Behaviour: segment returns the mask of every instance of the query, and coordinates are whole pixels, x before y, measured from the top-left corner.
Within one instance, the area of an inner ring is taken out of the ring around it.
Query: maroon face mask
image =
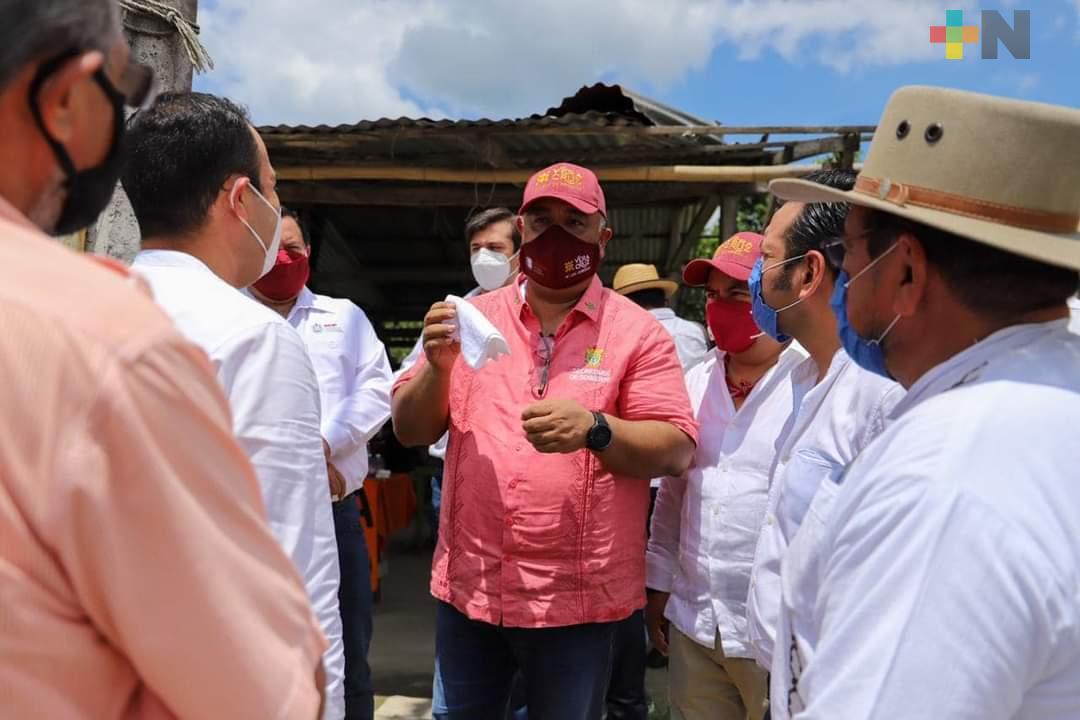
[[[290,300],[296,297],[307,283],[310,275],[309,258],[304,254],[281,249],[278,253],[276,263],[270,271],[254,284],[254,288],[262,295],[270,300],[282,302]]]
[[[558,225],[552,225],[531,242],[523,244],[520,251],[521,269],[529,279],[544,287],[557,290],[571,287],[595,275],[599,267],[600,255],[600,245],[585,242]]]

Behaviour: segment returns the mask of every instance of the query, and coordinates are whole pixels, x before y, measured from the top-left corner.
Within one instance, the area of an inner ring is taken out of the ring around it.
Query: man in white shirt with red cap
[[[648,625],[654,647],[670,655],[670,697],[674,716],[688,720],[760,720],[765,711],[767,692],[766,672],[754,663],[747,633],[746,604],[752,559],[766,511],[769,473],[775,454],[774,444],[792,410],[791,372],[806,356],[799,350],[765,335],[752,318],[748,278],[761,255],[762,235],[742,231],[721,244],[711,260],[697,259],[688,264],[683,275],[687,285],[706,288],[706,317],[717,346],[703,362],[692,368],[685,379],[701,435],[690,470],[682,476],[664,478],[657,496],[647,553]]]

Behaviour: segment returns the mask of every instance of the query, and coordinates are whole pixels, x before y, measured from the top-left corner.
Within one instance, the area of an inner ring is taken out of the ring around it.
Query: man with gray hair
[[[326,646],[295,570],[270,533],[252,468],[231,433],[228,407],[204,354],[184,340],[123,267],[80,257],[42,235],[86,228],[106,205],[116,183],[126,107],[142,107],[150,100],[151,73],[131,62],[112,0],[0,0],[0,264],[6,271],[0,287],[0,374],[5,381],[0,424],[0,602],[4,618],[0,642],[0,690],[4,717],[89,719],[318,717],[324,680],[320,657]]]

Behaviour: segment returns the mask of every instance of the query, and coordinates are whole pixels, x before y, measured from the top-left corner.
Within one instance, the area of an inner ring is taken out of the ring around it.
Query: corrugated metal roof
[[[367,132],[407,129],[449,130],[522,129],[567,126],[592,126],[601,127],[646,126],[650,124],[635,116],[607,112],[589,111],[558,116],[536,116],[520,119],[505,119],[435,120],[427,118],[410,118],[402,117],[394,119],[384,118],[377,120],[331,126],[323,124],[315,126],[303,125],[287,125],[264,126],[257,128],[262,135],[315,134],[355,134]]]

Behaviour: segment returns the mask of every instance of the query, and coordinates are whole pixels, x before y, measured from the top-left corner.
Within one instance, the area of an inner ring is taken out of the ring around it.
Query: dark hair
[[[656,288],[650,288],[626,294],[626,297],[644,309],[649,309],[662,308],[667,306],[667,297],[663,289]]]
[[[927,261],[938,269],[952,291],[966,308],[980,315],[996,318],[1007,318],[1060,305],[1077,292],[1079,274],[1075,271],[1018,255],[882,211],[868,210],[864,224],[871,258],[878,257],[892,246],[902,234],[910,234],[917,238],[926,253]]]
[[[846,219],[849,207],[847,203],[807,203],[785,234],[786,258],[798,257],[815,250],[825,255],[825,264],[834,279],[841,269],[833,265],[823,248],[826,243],[843,237]],[[856,176],[853,172],[839,169],[825,169],[808,174],[803,179],[837,189],[847,191],[854,187]],[[777,283],[778,289],[790,289],[791,272],[795,269],[796,263],[791,263],[781,268]]]
[[[125,143],[125,161],[121,179],[134,211],[143,237],[190,234],[203,226],[209,211],[227,179],[235,175],[249,177],[255,189],[261,191],[257,145],[246,112],[229,100],[204,93],[183,92],[162,94],[150,108],[136,114],[130,122]]]
[[[496,207],[483,210],[470,215],[466,221],[464,234],[467,243],[471,243],[473,236],[477,233],[500,222],[510,222],[512,229],[512,242],[515,249],[520,246],[520,236],[514,220],[515,214],[506,207]]]
[[[82,52],[93,50],[107,51],[112,44],[121,37],[118,8],[114,0],[1,0],[0,5],[0,91],[4,88],[30,63],[50,58],[72,50]]]
[[[281,208],[283,221],[286,218],[290,218],[296,223],[299,230],[305,246],[310,247],[310,242],[308,239],[303,223],[300,218],[298,212],[289,207],[283,206]]]

